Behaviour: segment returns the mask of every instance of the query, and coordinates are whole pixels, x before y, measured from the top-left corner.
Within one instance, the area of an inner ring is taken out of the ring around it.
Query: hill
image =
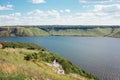
[[[4,26],[0,27],[0,37],[13,36],[11,37],[18,36],[85,36],[94,37],[92,36],[97,37],[113,37],[120,38],[120,26],[58,26],[52,25],[54,26],[50,25],[52,26]]]
[[[90,74],[79,68],[75,65],[66,59],[56,54],[52,53],[48,51],[44,48],[35,44],[31,43],[12,42],[2,42],[1,44],[3,45],[1,49],[0,50],[0,79],[5,80],[99,80],[96,77]],[[60,74],[56,73],[56,67],[52,66],[54,60],[58,60],[57,61],[62,67],[65,72],[65,74]]]

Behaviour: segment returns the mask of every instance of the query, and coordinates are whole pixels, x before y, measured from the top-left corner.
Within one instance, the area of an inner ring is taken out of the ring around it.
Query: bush
[[[44,50],[46,49],[36,44],[31,43],[27,43],[17,42],[2,42],[3,46],[3,48],[24,48],[33,50],[37,49],[38,50],[43,49]]]
[[[81,69],[75,65],[71,62],[64,58],[59,56],[59,55],[51,53],[43,53],[45,54],[40,53],[35,55],[39,56],[39,59],[48,63],[52,63],[54,60],[54,59],[58,60],[56,61],[59,62],[62,66],[65,71],[65,73],[75,73],[80,75],[91,79],[92,78],[96,79],[97,80],[97,78],[90,74]],[[35,60],[35,57],[34,58]]]
[[[24,59],[28,61],[34,59],[32,60],[37,60],[39,57],[40,56],[36,53],[32,53],[34,54],[26,54],[24,58]]]

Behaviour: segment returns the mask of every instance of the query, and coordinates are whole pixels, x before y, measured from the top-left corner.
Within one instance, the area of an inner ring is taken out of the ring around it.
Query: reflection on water
[[[26,42],[32,42],[41,45],[45,47],[49,50],[53,52],[57,53],[66,58],[67,58],[76,64],[80,67],[86,70],[87,71],[92,73],[99,77],[102,80],[119,80],[120,78],[120,39],[118,38],[111,38],[93,37],[59,37],[55,36],[51,37],[49,36],[47,37],[19,37],[13,38],[7,37],[9,38],[0,38],[0,41],[9,41]]]

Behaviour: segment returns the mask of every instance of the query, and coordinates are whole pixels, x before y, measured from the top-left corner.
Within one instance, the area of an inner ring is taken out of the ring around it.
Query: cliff
[[[82,36],[97,37],[112,37],[119,38],[120,36],[120,26],[58,26],[52,25],[54,26],[8,26],[0,27],[0,37],[13,36],[11,37],[20,36]]]

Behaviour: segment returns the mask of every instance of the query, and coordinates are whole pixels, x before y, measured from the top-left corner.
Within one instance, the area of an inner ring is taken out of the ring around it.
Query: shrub
[[[53,53],[45,53],[45,54],[39,53],[39,54],[36,54],[36,55],[39,55],[39,59],[48,63],[52,63],[54,61],[54,59],[56,59],[58,63],[59,62],[62,66],[65,71],[65,73],[75,73],[80,75],[91,79],[92,78],[96,79],[97,80],[97,78],[92,75],[84,71],[85,71],[76,66],[76,65],[74,65],[73,63],[64,58],[59,56],[59,55],[56,54],[53,54]],[[34,55],[35,55],[35,54]],[[35,58],[34,59],[35,59]]]
[[[32,53],[34,54],[26,54],[24,57],[24,59],[28,61],[34,59],[32,60],[37,60],[39,57],[40,56],[36,53]]]
[[[17,42],[2,42],[3,46],[3,48],[24,48],[34,50],[35,49],[40,50],[41,49],[45,50],[46,49],[36,44],[31,43],[27,43]]]

